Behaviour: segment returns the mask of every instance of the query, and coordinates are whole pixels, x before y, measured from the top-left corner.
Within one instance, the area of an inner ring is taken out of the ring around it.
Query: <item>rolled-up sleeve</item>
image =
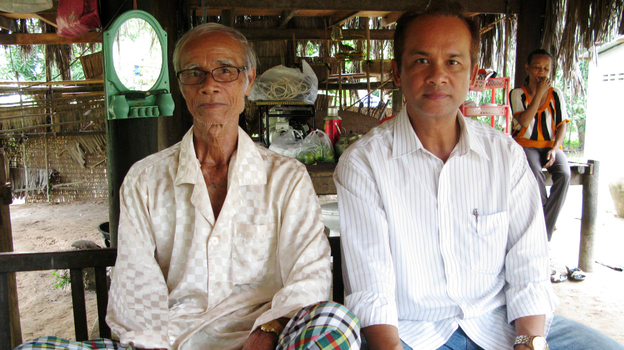
[[[549,314],[555,311],[557,300],[549,279],[549,270],[548,247],[541,201],[535,177],[531,171],[520,147],[514,147],[512,189],[510,207],[509,237],[505,265],[507,315],[510,322],[520,317],[535,315]]]

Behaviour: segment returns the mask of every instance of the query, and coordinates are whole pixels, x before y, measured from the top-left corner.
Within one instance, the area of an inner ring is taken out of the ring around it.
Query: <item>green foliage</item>
[[[51,273],[55,277],[54,288],[57,289],[63,289],[67,287],[70,283],[71,281],[69,275],[65,272],[60,272],[56,270]]]
[[[566,137],[564,141],[564,147],[567,149],[573,149],[584,148],[584,135],[586,123],[587,93],[588,80],[589,60],[580,60],[578,68],[582,78],[583,88],[580,93],[574,93],[571,87],[562,79],[563,73],[560,69],[557,72],[554,85],[558,87],[564,92],[568,115],[570,121],[567,126],[567,130]]]
[[[31,53],[25,57],[22,57],[18,47],[14,45],[12,45],[5,49],[5,59],[3,63],[0,67],[0,79],[4,81],[16,81],[16,71],[19,75],[19,81],[45,81],[45,71],[43,45],[33,45]]]
[[[67,287],[71,283],[71,279],[68,270],[56,270],[51,273],[55,278],[54,284],[53,285],[55,289],[63,289]],[[84,272],[83,277],[83,278],[87,279],[87,272]]]
[[[16,81],[16,71],[19,77],[19,81],[26,81],[41,82],[46,81],[45,66],[45,45],[31,45],[31,53],[23,57],[18,46],[14,45],[10,45],[4,49],[4,53],[0,53],[0,81]],[[77,45],[73,45],[72,49],[73,55],[72,63],[70,67],[72,80],[81,80],[85,79],[83,68],[79,58],[82,55],[90,53],[90,51],[80,49]],[[52,81],[59,81],[61,75],[58,68],[53,64],[51,68]],[[101,50],[101,44],[94,44],[94,52]]]

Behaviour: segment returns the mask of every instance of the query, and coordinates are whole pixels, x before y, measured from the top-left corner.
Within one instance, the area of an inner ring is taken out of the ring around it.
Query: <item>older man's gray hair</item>
[[[173,62],[176,73],[181,70],[180,63],[181,48],[188,42],[194,39],[205,35],[218,33],[226,35],[243,45],[245,54],[244,62],[246,67],[249,68],[245,72],[246,78],[249,69],[253,68],[257,68],[257,61],[255,53],[245,36],[236,29],[217,23],[212,22],[210,23],[205,23],[195,27],[186,33],[177,41],[173,56]]]

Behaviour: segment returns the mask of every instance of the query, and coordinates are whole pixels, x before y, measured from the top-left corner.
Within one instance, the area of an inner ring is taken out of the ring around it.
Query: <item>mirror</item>
[[[142,91],[147,90],[153,87],[157,80],[162,66],[162,51],[161,46],[155,31],[152,26],[144,20],[139,18],[133,18],[124,22],[120,27],[115,37],[113,45],[113,64],[121,83],[128,89]]]
[[[173,115],[174,103],[170,93],[167,54],[167,35],[153,16],[142,10],[131,10],[119,16],[104,33],[103,37],[105,77],[105,92],[107,104],[108,120],[132,118],[168,116]]]

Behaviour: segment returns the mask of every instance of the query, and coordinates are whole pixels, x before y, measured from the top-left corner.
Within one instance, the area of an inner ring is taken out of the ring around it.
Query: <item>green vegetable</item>
[[[307,153],[305,153],[304,158],[303,156],[304,160],[303,162],[306,164],[310,164],[314,163],[315,159],[315,155],[313,153],[309,152]]]

